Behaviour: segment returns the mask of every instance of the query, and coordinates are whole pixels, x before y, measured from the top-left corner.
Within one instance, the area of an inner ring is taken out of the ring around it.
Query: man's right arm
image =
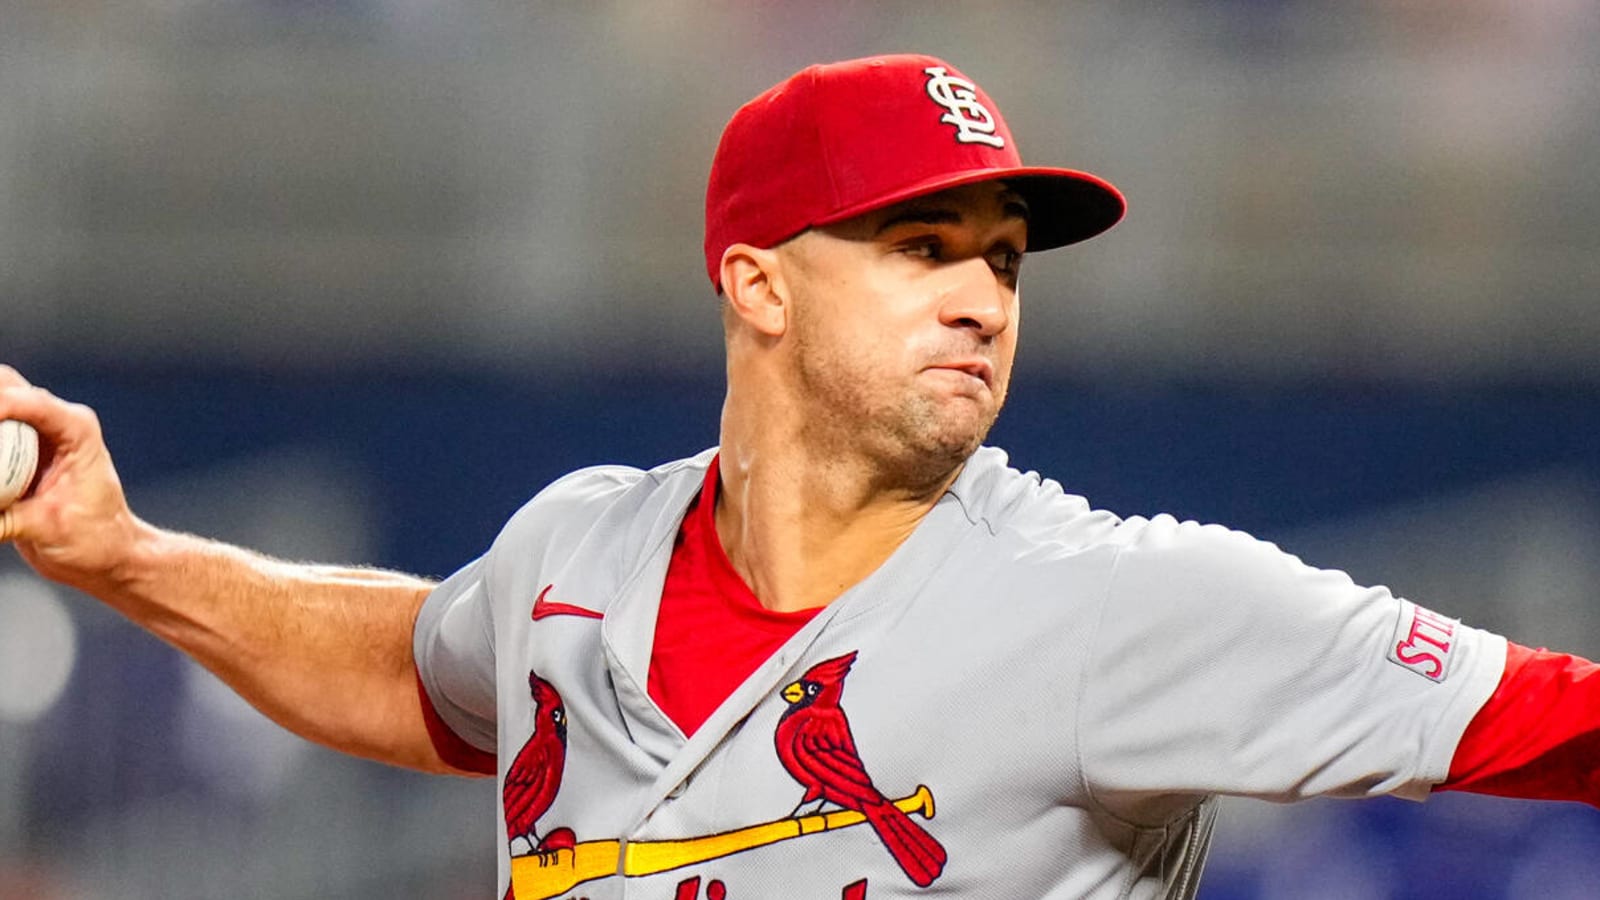
[[[29,385],[14,369],[0,365],[0,419],[14,418],[34,425],[41,438],[40,473],[32,493],[9,508],[11,540],[24,560],[44,577],[87,592],[200,662],[265,714],[305,738],[354,755],[432,772],[460,772],[440,758],[429,735],[412,655],[412,626],[432,584],[412,576],[377,570],[290,563],[203,538],[159,529],[137,518],[129,508],[93,411]]]

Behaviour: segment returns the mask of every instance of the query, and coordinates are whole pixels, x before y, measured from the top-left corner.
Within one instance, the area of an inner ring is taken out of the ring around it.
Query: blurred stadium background
[[[655,463],[713,443],[722,384],[718,325],[699,259],[702,181],[721,125],[741,100],[811,61],[914,48],[949,57],[999,99],[1028,159],[1077,166],[1109,177],[1131,197],[1130,217],[1104,239],[1028,261],[1017,389],[993,441],[1104,508],[1221,521],[1524,642],[1600,656],[1600,11],[1585,0],[1219,0],[1164,3],[441,3],[424,0],[137,0],[125,3],[0,0],[0,357],[59,393],[97,406],[135,506],[150,519],[303,559],[370,562],[440,576],[479,553],[511,510],[557,473],[591,462]],[[81,596],[42,584],[0,552],[0,898],[481,898],[493,895],[492,785],[415,776],[341,758],[280,732],[187,662]],[[1600,896],[1600,817],[1586,808],[1444,795],[1427,803],[1228,803],[1203,898],[1571,898]]]

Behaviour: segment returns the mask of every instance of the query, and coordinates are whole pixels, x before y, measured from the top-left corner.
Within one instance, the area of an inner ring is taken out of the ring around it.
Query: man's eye
[[[931,260],[938,260],[942,258],[942,248],[939,242],[933,239],[923,239],[905,245],[902,250],[911,256]]]
[[[1014,274],[1019,270],[1023,254],[1017,250],[1007,247],[1001,247],[996,249],[989,254],[990,265],[998,272]]]

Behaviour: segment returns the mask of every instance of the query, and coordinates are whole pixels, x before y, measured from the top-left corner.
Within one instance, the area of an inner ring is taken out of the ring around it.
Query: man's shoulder
[[[1279,553],[1278,548],[1241,531],[1221,525],[1180,519],[1170,514],[1125,515],[1092,506],[1084,496],[1067,492],[1058,482],[1033,471],[1022,471],[1012,466],[1006,452],[986,446],[975,453],[950,491],[959,500],[972,523],[985,525],[991,533],[1058,542],[1066,540],[1152,555],[1225,555],[1224,550],[1263,547]]]
[[[1080,546],[1110,540],[1125,521],[1113,512],[1093,508],[1084,496],[1067,492],[1060,483],[1035,471],[1022,471],[1012,466],[1006,452],[994,447],[983,447],[974,453],[949,491],[961,505],[969,521],[985,528],[993,536],[1025,541]]]
[[[646,469],[609,463],[577,469],[551,482],[520,508],[505,525],[496,543],[517,542],[558,531],[577,534],[600,528],[619,537],[630,531],[647,530],[660,519],[678,516],[699,488],[715,449]]]

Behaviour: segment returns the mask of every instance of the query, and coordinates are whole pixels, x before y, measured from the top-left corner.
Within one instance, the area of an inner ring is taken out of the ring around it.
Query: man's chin
[[[972,404],[951,411],[934,437],[934,443],[946,453],[956,455],[962,460],[971,455],[985,440],[997,418],[999,412],[985,404]]]
[[[926,478],[937,480],[961,465],[981,446],[988,433],[992,419],[978,423],[966,422],[957,427],[952,423],[947,427],[926,432],[914,440],[906,443],[907,468],[921,470]]]
[[[890,480],[916,490],[941,484],[977,450],[987,436],[998,412],[988,405],[958,400],[924,398],[921,402],[905,408],[887,430],[869,429],[861,434],[876,451]],[[881,435],[882,441],[873,439],[871,434]]]

